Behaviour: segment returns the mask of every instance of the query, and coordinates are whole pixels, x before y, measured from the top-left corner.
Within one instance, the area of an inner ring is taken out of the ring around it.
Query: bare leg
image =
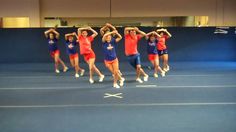
[[[55,66],[55,70],[59,70],[59,66],[58,68],[59,65],[59,62],[58,57],[56,54],[54,57]]]
[[[164,69],[168,69],[168,54],[164,54],[163,57],[163,65]]]
[[[93,80],[93,70],[95,59],[89,59],[87,62],[89,66],[89,70],[90,80]]]
[[[94,63],[93,68],[93,69],[99,76],[103,76],[103,75],[100,71],[96,66]]]
[[[158,73],[157,68],[155,62],[156,61],[150,61],[151,63],[154,67],[154,74],[157,74]]]
[[[74,58],[74,65],[76,74],[78,74],[78,72],[80,68],[78,62],[78,58]]]
[[[140,78],[140,73],[141,75],[140,71],[141,73],[140,69],[141,71],[141,65],[137,65],[136,68],[136,79]]]
[[[61,65],[62,65],[64,69],[67,68],[67,67],[64,62],[63,62],[59,56],[58,55],[58,60]]]
[[[76,56],[75,60],[76,58],[75,63],[77,63],[78,65],[78,69],[80,72],[84,72],[84,69],[79,66],[79,63],[80,63],[79,60],[79,55],[78,58]]]
[[[140,66],[140,74],[146,77],[147,76],[148,76]]]
[[[75,66],[75,61],[72,59],[70,59],[71,66],[74,68]]]

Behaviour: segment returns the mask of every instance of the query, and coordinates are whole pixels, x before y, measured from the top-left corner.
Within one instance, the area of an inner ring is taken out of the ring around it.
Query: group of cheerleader
[[[130,64],[136,71],[136,81],[140,83],[148,81],[149,76],[146,74],[141,65],[140,54],[137,49],[138,49],[138,43],[144,36],[147,42],[147,48],[148,58],[154,68],[154,72],[153,76],[158,79],[158,72],[163,78],[169,70],[168,59],[168,52],[166,44],[166,40],[172,36],[167,30],[162,28],[148,33],[147,34],[142,31],[136,27],[127,27],[124,29],[125,49],[125,54]],[[79,55],[77,52],[77,44],[79,45],[80,53],[88,65],[89,69],[89,81],[92,85],[94,82],[93,76],[94,72],[99,76],[99,82],[103,82],[105,75],[96,67],[95,62],[96,56],[91,46],[94,39],[98,34],[95,30],[90,27],[86,27],[84,28],[78,28],[78,32],[76,32],[65,34],[65,43],[68,55],[69,55],[71,65],[75,70],[75,77],[77,78],[84,75],[85,70],[79,66]],[[119,33],[113,25],[108,23],[100,29],[100,33],[102,37],[102,47],[104,55],[104,61],[105,65],[113,75],[113,88],[119,88],[123,86],[125,79],[122,74],[119,68],[119,62],[116,53],[116,46],[122,38],[121,34]],[[48,45],[51,57],[54,59],[55,65],[55,72],[60,74],[59,65],[60,63],[63,68],[63,72],[67,72],[68,68],[65,64],[60,57],[60,52],[58,48],[57,44],[60,34],[54,29],[52,28],[44,32],[48,41]],[[159,64],[159,60],[163,60],[163,68]],[[89,30],[93,35],[88,35]],[[143,76],[143,79],[140,77]]]

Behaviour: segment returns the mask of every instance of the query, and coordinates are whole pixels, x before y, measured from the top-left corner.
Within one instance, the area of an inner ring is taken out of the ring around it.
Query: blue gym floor
[[[165,77],[160,77],[156,79],[152,77],[152,69],[151,71],[148,63],[144,63],[144,69],[150,76],[149,81],[142,84],[135,82],[135,72],[125,61],[119,65],[126,80],[125,86],[120,89],[116,89],[112,88],[112,76],[101,62],[97,65],[106,76],[104,83],[89,84],[88,79],[88,69],[85,76],[77,79],[74,78],[74,70],[72,69],[66,73],[54,74],[53,63],[15,64],[0,64],[0,131],[3,132],[236,132],[236,62],[170,62],[171,70]],[[87,65],[82,64],[83,68],[87,69]],[[107,94],[112,96],[105,97]]]

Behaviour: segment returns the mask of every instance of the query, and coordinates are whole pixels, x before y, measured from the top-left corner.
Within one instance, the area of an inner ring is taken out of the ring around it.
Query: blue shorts
[[[158,50],[158,55],[161,56],[165,54],[168,54],[168,50],[166,49],[162,50]]]
[[[136,69],[137,67],[137,65],[141,65],[140,55],[138,52],[138,54],[127,56],[129,62],[132,67]]]

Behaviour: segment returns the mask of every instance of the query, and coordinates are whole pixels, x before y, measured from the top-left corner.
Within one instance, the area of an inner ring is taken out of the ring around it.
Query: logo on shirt
[[[52,44],[56,43],[52,40],[51,41],[50,39],[48,43],[52,45]]]
[[[156,43],[152,42],[147,43],[150,45],[148,46],[156,46]]]
[[[113,47],[110,43],[107,48],[108,50],[112,50],[113,48]]]
[[[68,46],[69,49],[72,49],[74,47],[72,43],[71,42]]]

